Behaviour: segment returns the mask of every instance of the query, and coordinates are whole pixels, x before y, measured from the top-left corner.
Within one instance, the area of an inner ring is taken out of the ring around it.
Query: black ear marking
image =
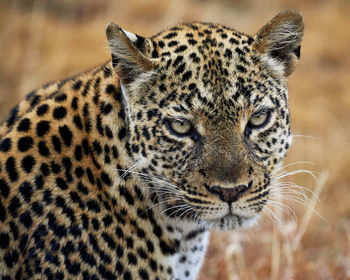
[[[117,66],[120,61],[118,57],[114,54],[113,53],[111,54],[112,60],[112,65],[114,68],[117,67]]]
[[[300,59],[300,56],[301,46],[299,46],[295,49],[293,50],[295,51],[293,51],[297,58]]]
[[[143,53],[144,53],[145,49],[145,41],[146,41],[144,37],[138,36],[140,35],[135,34],[137,39],[136,39],[135,43],[134,41],[133,43],[137,49]]]

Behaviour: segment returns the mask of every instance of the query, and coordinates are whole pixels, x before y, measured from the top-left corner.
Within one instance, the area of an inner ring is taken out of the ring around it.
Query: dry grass
[[[292,1],[225,0],[213,1],[188,0],[170,1],[142,0],[136,1],[106,0],[100,1],[84,0],[1,0],[0,5],[0,118],[27,92],[50,80],[62,78],[100,63],[109,58],[104,32],[107,21],[114,21],[129,30],[144,35],[151,35],[166,26],[181,21],[198,20],[220,22],[252,34],[276,13],[287,8],[303,11],[306,22],[306,33],[302,51],[301,65],[290,79],[290,97],[293,131],[297,135],[306,135],[314,137],[296,137],[285,164],[302,161],[312,161],[314,165],[305,164],[291,165],[287,170],[308,169],[329,175],[318,175],[315,182],[309,174],[299,174],[285,178],[301,186],[307,187],[320,197],[320,201],[309,193],[310,200],[307,206],[284,201],[296,213],[288,215],[275,209],[282,220],[279,225],[265,216],[255,229],[245,232],[213,233],[206,261],[199,279],[212,279],[350,279],[350,150],[349,146],[350,132],[350,88],[349,84],[350,70],[350,34],[348,28],[350,24],[350,2],[346,0],[332,1],[318,0],[304,1],[300,0]]]

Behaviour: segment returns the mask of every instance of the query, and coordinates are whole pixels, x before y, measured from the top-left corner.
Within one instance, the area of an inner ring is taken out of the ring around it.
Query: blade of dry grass
[[[280,279],[279,277],[280,273],[281,253],[281,235],[280,230],[276,227],[278,226],[274,224],[273,228],[272,239],[272,248],[271,267],[271,280],[276,280]]]
[[[310,207],[307,208],[305,213],[302,219],[298,230],[292,242],[291,247],[292,251],[294,251],[299,247],[301,240],[305,233],[311,220],[315,207],[316,207],[317,199],[322,191],[325,185],[328,176],[329,175],[325,174],[320,176],[317,182],[314,192],[315,195],[311,198],[311,201],[309,205]]]
[[[241,279],[240,275],[245,271],[245,266],[244,253],[240,239],[240,233],[236,232],[229,236],[234,240],[229,245],[225,251],[225,257],[226,267],[228,278],[228,279],[233,280],[239,280]]]

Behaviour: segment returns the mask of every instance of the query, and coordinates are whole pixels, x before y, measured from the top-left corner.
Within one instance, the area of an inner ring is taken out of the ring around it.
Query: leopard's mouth
[[[242,201],[238,200],[237,202],[231,203],[225,203],[225,210],[212,213],[212,217],[208,216],[206,219],[207,223],[212,226],[212,229],[223,230],[238,229],[242,229],[249,228],[255,225],[258,220],[262,215],[261,214],[268,203],[268,199],[264,199],[256,202],[249,207],[244,200]]]
[[[213,211],[209,212],[204,215],[201,211],[189,205],[178,203],[180,204],[168,205],[163,212],[168,218],[179,218],[184,221],[189,222],[203,226],[209,230],[233,230],[242,229],[250,227],[254,225],[260,216],[259,213],[247,213],[243,211],[240,211],[231,206],[227,205],[219,211]],[[184,205],[183,207],[180,205]]]

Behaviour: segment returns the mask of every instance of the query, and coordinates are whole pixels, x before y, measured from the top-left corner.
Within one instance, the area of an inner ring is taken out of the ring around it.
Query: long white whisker
[[[116,183],[118,186],[120,182],[120,181],[124,179],[132,170],[133,169],[134,169],[141,163],[137,162],[128,169],[127,170],[117,169],[119,171],[124,171],[124,172],[118,179]]]
[[[182,200],[178,198],[174,198],[174,199],[163,200],[157,203],[153,204],[146,209],[144,211],[142,214],[154,208],[158,205],[166,204],[166,203],[174,201],[180,201]]]
[[[152,173],[152,175],[145,173],[132,171],[130,170],[117,169],[117,170],[127,172],[129,170],[129,172],[134,174],[142,176],[151,178],[155,178],[160,179],[160,180],[170,182],[165,178],[160,176],[154,175]]]
[[[271,205],[278,210],[279,210],[283,212],[287,215],[293,214],[293,216],[295,216],[295,212],[287,205],[280,201],[276,200],[270,200],[269,203],[269,205]]]
[[[305,191],[309,193],[312,197],[316,198],[317,201],[320,202],[320,200],[316,193],[308,188],[300,186],[295,183],[291,182],[275,182],[270,185],[273,186],[272,191],[276,189],[281,190],[286,190],[284,189],[292,190],[299,193],[301,195],[305,197],[307,195],[305,192]]]
[[[191,208],[191,207],[190,205],[185,205],[183,204],[178,206],[180,208],[169,215],[167,216],[166,221],[166,223],[168,219],[172,217],[170,216],[176,216],[178,212],[183,210],[186,209]]]
[[[292,137],[295,138],[306,138],[310,139],[319,140],[319,138],[317,137],[306,135],[294,135],[293,133]]]
[[[292,171],[276,177],[271,179],[271,182],[273,182],[281,179],[286,177],[301,173],[305,173],[311,175],[316,182],[317,180],[317,176],[315,174],[319,175],[323,175],[321,173],[304,169],[297,169],[299,170]]]
[[[272,172],[270,173],[273,174],[274,174],[281,170],[294,165],[301,164],[305,164],[316,165],[312,162],[306,161],[297,161],[299,162],[295,162],[282,166],[281,167],[276,169]]]
[[[169,207],[162,211],[161,214],[164,214],[166,211],[177,208],[187,206],[187,205],[183,203],[181,204],[177,204],[171,207]]]
[[[284,195],[288,195],[292,194],[298,196],[298,195],[306,201],[306,202],[311,203],[311,199],[304,193],[298,190],[294,190],[288,187],[284,187],[282,188],[278,188],[280,189],[276,192],[278,193],[274,193],[274,191],[271,191],[272,195],[275,195],[277,197],[283,197]],[[319,200],[318,197],[314,197],[318,200]]]
[[[270,218],[272,222],[276,222],[279,226],[282,225],[281,219],[269,208],[268,207],[264,207],[263,209],[263,213],[266,213],[269,218]]]

